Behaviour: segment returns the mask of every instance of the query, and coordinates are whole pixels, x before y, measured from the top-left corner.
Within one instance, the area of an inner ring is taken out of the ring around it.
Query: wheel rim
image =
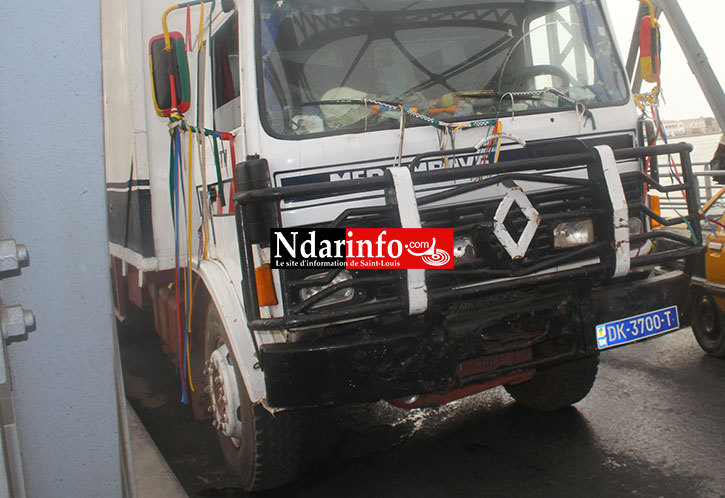
[[[706,296],[703,296],[698,304],[696,318],[698,323],[702,338],[709,343],[716,343],[721,333],[717,318],[717,312],[715,302]]]
[[[207,362],[205,371],[207,383],[207,390],[211,403],[208,409],[212,416],[212,424],[217,431],[230,439],[234,446],[239,447],[242,431],[242,424],[238,415],[240,411],[239,388],[237,381],[237,377],[229,349],[224,342],[220,342],[219,346],[212,352]]]

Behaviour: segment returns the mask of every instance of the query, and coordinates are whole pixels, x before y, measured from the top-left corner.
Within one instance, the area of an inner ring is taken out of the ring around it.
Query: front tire
[[[537,371],[531,380],[518,384],[504,386],[508,393],[519,403],[528,408],[540,411],[553,411],[565,408],[584,399],[591,389],[597,376],[599,360],[599,355],[582,358]]]
[[[228,346],[229,340],[216,307],[210,304],[206,319],[205,358],[207,362],[205,368],[205,377],[209,400],[212,422],[215,427],[223,455],[232,472],[239,475],[241,487],[247,491],[258,491],[274,488],[285,484],[294,478],[298,469],[300,451],[299,420],[295,412],[279,412],[273,415],[260,404],[253,404],[250,400],[234,356]]]
[[[725,357],[725,332],[723,329],[723,315],[713,297],[701,289],[693,289],[693,312],[692,327],[693,333],[700,347],[708,354],[715,357]]]

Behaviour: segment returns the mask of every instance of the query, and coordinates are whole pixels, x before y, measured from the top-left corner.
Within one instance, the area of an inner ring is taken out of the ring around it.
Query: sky
[[[662,85],[666,102],[660,110],[663,119],[674,120],[714,115],[711,110],[664,15],[660,19],[662,26],[661,32],[662,46]],[[713,69],[721,84],[725,84],[725,26],[722,21],[725,17],[725,0],[680,0],[681,7],[696,35]],[[608,0],[608,5],[615,32],[625,63],[632,35],[639,2],[635,0]],[[652,85],[644,82],[642,90],[650,89]]]

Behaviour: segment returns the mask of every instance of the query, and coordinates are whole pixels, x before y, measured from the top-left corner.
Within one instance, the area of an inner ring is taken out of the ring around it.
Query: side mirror
[[[642,80],[652,83],[658,83],[660,74],[660,52],[659,28],[655,19],[650,16],[643,16],[640,28],[640,69]]]
[[[188,63],[186,55],[183,36],[178,32],[170,32],[169,36],[171,44],[171,49],[167,51],[164,34],[158,35],[152,38],[149,43],[149,53],[152,82],[152,90],[155,108],[158,115],[164,117],[168,117],[174,107],[181,114],[185,113],[190,108],[190,85]]]

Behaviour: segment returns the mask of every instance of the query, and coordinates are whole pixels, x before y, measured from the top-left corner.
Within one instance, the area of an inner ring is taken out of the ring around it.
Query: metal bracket
[[[386,170],[386,174],[392,177],[395,200],[397,205],[400,223],[402,228],[422,228],[410,169],[406,167],[391,167]],[[425,278],[425,270],[421,269],[407,270],[408,311],[410,315],[422,314],[427,310],[428,302],[428,293]]]
[[[630,243],[629,210],[613,150],[608,146],[595,146],[594,149],[600,160],[609,198],[613,209],[613,218],[615,262],[615,269],[613,277],[620,277],[628,274],[631,266]]]
[[[32,312],[24,309],[21,305],[3,306],[0,301],[0,446],[3,450],[4,459],[0,475],[0,496],[12,496],[16,498],[24,498],[26,494],[22,460],[19,444],[12,392],[11,377],[6,355],[6,343],[27,339],[27,333],[35,329],[35,318]],[[14,240],[1,240],[0,245],[0,279],[15,276],[21,268],[29,265],[29,255],[25,246],[16,244]]]

